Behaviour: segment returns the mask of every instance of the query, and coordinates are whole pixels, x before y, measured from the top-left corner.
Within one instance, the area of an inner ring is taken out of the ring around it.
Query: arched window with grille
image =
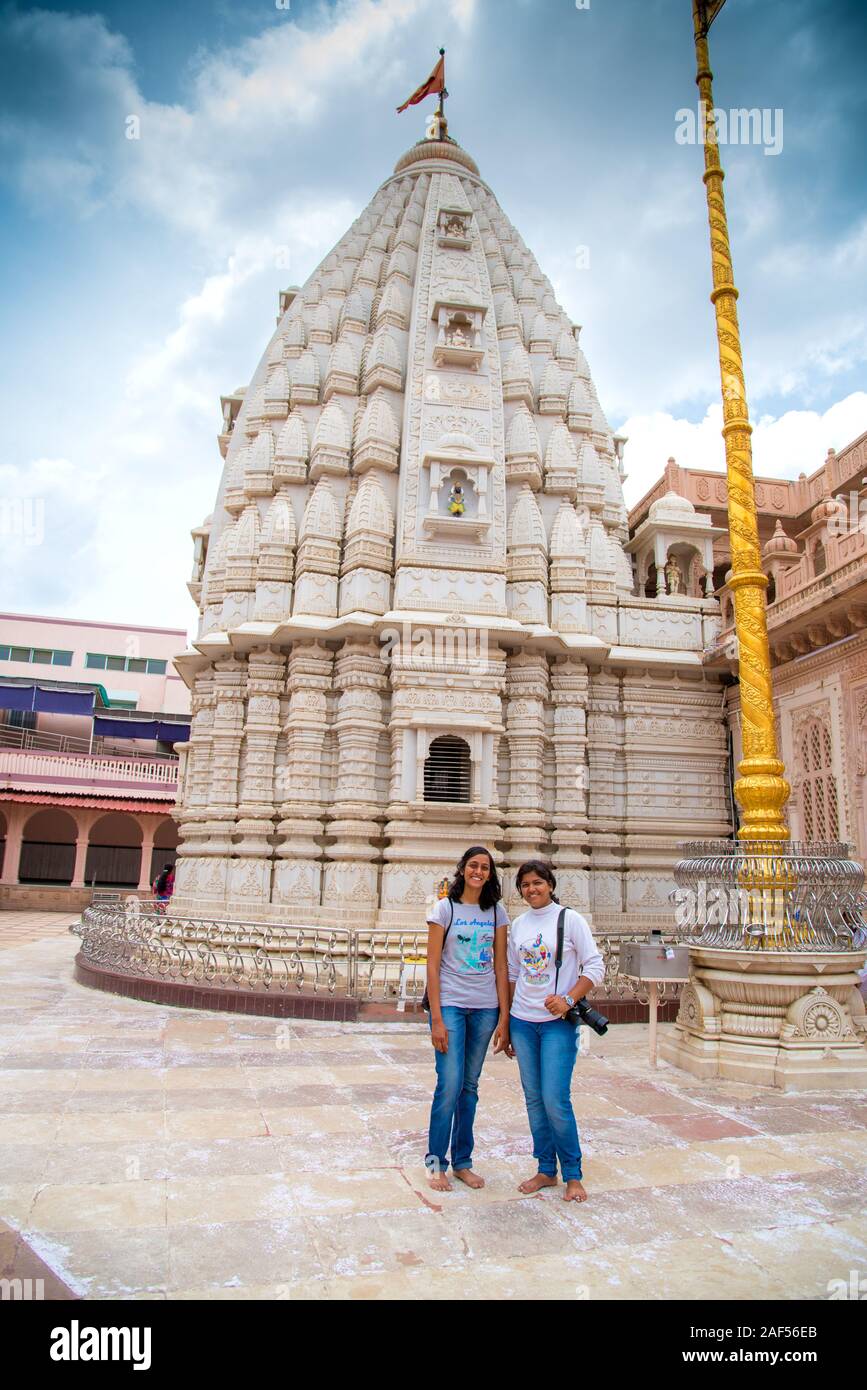
[[[471,798],[471,758],[469,744],[462,738],[446,735],[435,738],[431,743],[424,767],[424,800],[435,802],[469,802]]]
[[[813,552],[813,571],[815,576],[819,576],[825,573],[827,565],[824,544],[820,540],[816,545]]]
[[[804,839],[818,841],[830,841],[839,839],[839,820],[837,787],[833,767],[833,751],[830,731],[822,721],[813,719],[805,726],[800,735],[799,750],[802,776],[801,785],[801,805]]]

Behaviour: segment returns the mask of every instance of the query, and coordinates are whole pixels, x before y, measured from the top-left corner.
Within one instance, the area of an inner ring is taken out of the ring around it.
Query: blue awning
[[[97,715],[94,719],[93,735],[112,738],[150,740],[169,742],[189,741],[191,727],[187,724],[177,724],[156,720],[139,720],[107,717]]]
[[[97,715],[94,719],[93,732],[95,736],[149,740],[154,741],[158,736],[157,732],[158,726],[157,721],[114,719]]]
[[[160,721],[158,725],[158,731],[157,738],[162,741],[171,742],[175,742],[188,741],[190,737],[190,724],[173,724]]]
[[[70,690],[34,685],[0,685],[0,709],[89,716],[93,713],[95,695],[93,691]]]

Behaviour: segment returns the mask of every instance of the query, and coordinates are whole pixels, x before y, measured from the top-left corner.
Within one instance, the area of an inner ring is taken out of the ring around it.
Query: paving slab
[[[90,991],[72,978],[76,943],[56,914],[0,914],[0,986],[16,1007],[0,1009],[0,1253],[4,1271],[46,1278],[46,1296],[101,1299],[446,1300],[519,1299],[813,1299],[829,1297],[834,1280],[867,1277],[867,1093],[785,1095],[742,1083],[713,1083],[648,1063],[645,1025],[617,1025],[578,1059],[572,1090],[584,1154],[587,1204],[565,1204],[560,1186],[528,1198],[517,1187],[535,1168],[516,1063],[491,1055],[481,1078],[474,1163],[487,1182],[481,1191],[432,1192],[423,1164],[435,1069],[427,1026],[421,1022],[342,1024],[235,1018],[176,1010]]]

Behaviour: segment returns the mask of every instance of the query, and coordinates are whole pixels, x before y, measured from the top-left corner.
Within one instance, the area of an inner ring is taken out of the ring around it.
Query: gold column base
[[[738,834],[738,839],[759,840],[789,840],[789,830],[783,818],[783,809],[790,796],[790,786],[783,776],[784,764],[778,759],[764,756],[743,759],[738,765],[739,776],[734,787],[734,793],[742,812],[742,821]]]

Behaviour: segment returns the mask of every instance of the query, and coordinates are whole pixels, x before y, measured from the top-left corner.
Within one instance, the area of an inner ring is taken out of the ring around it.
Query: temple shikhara
[[[469,156],[435,118],[433,135],[413,146],[304,286],[281,294],[279,320],[248,386],[224,398],[224,468],[212,516],[195,532],[196,564],[190,588],[202,615],[194,648],[177,661],[192,694],[192,734],[182,767],[177,814],[181,835],[175,896],[180,911],[298,923],[417,925],[436,883],[471,842],[492,846],[509,874],[527,856],[543,854],[555,862],[561,898],[605,929],[642,927],[656,914],[666,921],[678,841],[729,834],[731,817],[721,674],[703,669],[701,653],[719,637],[719,604],[712,594],[716,527],[679,495],[661,495],[631,543],[622,489],[625,441],[608,427],[575,325],[556,301],[550,283]],[[654,559],[659,583],[644,584]]]

